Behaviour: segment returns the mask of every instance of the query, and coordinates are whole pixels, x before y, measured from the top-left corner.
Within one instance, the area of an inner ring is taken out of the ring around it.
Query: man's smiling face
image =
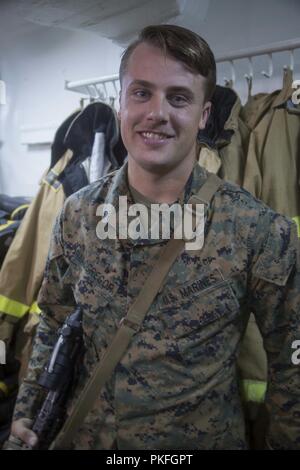
[[[204,128],[209,113],[210,103],[204,103],[205,85],[205,78],[188,70],[181,62],[167,55],[159,48],[142,42],[135,48],[130,57],[121,84],[120,104],[121,134],[130,159],[133,164],[153,173],[163,173],[195,159],[196,149],[196,138],[199,128]]]

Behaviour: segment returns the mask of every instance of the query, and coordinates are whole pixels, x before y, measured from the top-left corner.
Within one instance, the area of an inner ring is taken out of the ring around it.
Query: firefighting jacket
[[[225,87],[217,86],[212,99],[212,109],[205,129],[199,131],[198,136],[198,141],[200,145],[199,164],[208,170],[217,174],[222,178],[240,185],[243,181],[244,169],[250,132],[247,126],[240,117],[241,107],[240,99],[232,89]]]
[[[0,273],[0,312],[20,318],[27,312],[39,312],[36,303],[36,297],[42,281],[53,223],[66,197],[90,182],[91,167],[96,167],[101,159],[109,163],[101,169],[117,168],[125,158],[126,152],[120,137],[116,115],[113,109],[104,103],[92,103],[83,110],[74,120],[65,137],[65,144],[68,149],[55,165],[42,178],[37,196],[31,204],[7,254]],[[88,165],[84,165],[87,160],[91,160]],[[96,163],[92,163],[94,154]],[[102,176],[98,174],[95,178]]]

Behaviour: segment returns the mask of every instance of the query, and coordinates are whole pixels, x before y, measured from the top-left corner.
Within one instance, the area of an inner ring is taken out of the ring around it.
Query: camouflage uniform
[[[300,380],[299,367],[291,364],[292,342],[300,337],[300,274],[295,227],[291,220],[277,214],[236,185],[223,182],[207,212],[205,244],[199,253],[183,251],[172,267],[165,283],[147,314],[142,329],[134,338],[111,379],[103,389],[73,442],[75,449],[247,449],[236,367],[239,345],[251,311],[255,312],[269,358],[269,385],[266,399],[271,415],[269,445],[275,448],[300,448]],[[21,387],[14,417],[33,417],[40,395],[34,383],[46,361],[55,331],[75,304],[81,305],[84,313],[83,323],[86,352],[82,373],[75,397],[98,360],[102,357],[116,332],[118,324],[139,292],[166,241],[156,240],[98,240],[95,228],[100,219],[95,215],[97,206],[105,201],[117,206],[119,195],[126,195],[131,199],[127,181],[126,163],[120,170],[81,190],[68,198],[55,227],[44,280],[39,297],[39,304],[43,311],[26,380]],[[186,187],[185,200],[201,186],[207,177],[207,171],[196,165]]]

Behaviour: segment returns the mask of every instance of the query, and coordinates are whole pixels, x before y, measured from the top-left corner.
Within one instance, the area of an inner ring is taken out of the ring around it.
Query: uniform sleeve
[[[58,330],[64,321],[67,315],[74,309],[75,303],[72,291],[71,284],[68,279],[69,263],[64,253],[62,234],[62,230],[63,210],[58,217],[54,226],[50,246],[43,282],[38,297],[38,304],[42,311],[33,346],[32,352],[26,377],[21,385],[17,399],[13,419],[18,419],[22,417],[34,418],[42,400],[45,394],[43,390],[37,383],[38,378],[49,359],[52,349],[57,337]]]
[[[300,365],[294,363],[293,357],[295,341],[300,340],[300,291],[299,240],[296,233],[296,227],[289,219],[273,213],[272,217],[264,236],[258,254],[253,258],[254,262],[252,266],[250,280],[250,308],[254,312],[263,340],[268,359],[268,382],[266,398],[266,405],[268,409],[270,418],[269,428],[267,436],[267,446],[273,449],[300,449]],[[254,243],[258,243],[262,236],[264,222],[254,238]]]

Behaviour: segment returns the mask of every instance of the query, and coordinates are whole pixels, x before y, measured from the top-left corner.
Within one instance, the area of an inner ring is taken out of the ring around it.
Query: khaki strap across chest
[[[69,448],[72,441],[87,415],[92,408],[99,394],[101,389],[110,377],[123,356],[129,345],[134,334],[138,332],[148,310],[153,302],[165,279],[173,263],[184,247],[185,240],[181,239],[171,239],[163,248],[159,259],[154,266],[139,294],[125,317],[121,321],[116,334],[102,359],[91,375],[78,400],[72,411],[50,449],[65,449]],[[214,174],[210,174],[196,195],[192,196],[188,203],[204,203],[208,205],[221,184],[221,179]]]

